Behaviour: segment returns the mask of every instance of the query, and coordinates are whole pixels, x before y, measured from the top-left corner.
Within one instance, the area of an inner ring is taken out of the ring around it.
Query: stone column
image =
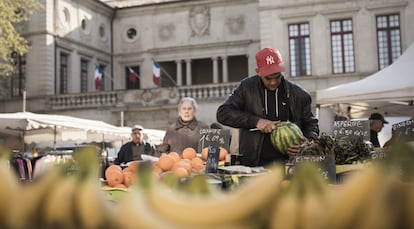
[[[213,83],[218,83],[219,79],[218,78],[218,57],[213,57],[211,58],[213,62]]]
[[[192,85],[192,81],[191,68],[191,59],[187,59],[185,60],[186,64],[186,85]]]
[[[176,60],[176,67],[177,71],[176,69],[177,81],[177,86],[182,86],[182,61],[180,60]]]
[[[222,61],[222,71],[223,79],[223,83],[227,83],[228,81],[228,71],[227,56],[223,56],[221,57]]]

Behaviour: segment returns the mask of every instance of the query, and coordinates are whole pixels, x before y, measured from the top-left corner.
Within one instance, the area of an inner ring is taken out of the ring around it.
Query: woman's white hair
[[[178,111],[180,111],[180,109],[183,103],[186,102],[190,102],[195,112],[196,111],[198,110],[198,105],[195,99],[191,97],[184,97],[179,101],[178,106]]]

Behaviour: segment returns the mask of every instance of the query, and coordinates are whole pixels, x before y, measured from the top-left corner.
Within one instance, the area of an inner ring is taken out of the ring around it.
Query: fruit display
[[[152,169],[153,175],[157,178],[161,178],[170,173],[174,173],[174,175],[180,178],[186,178],[197,174],[204,173],[207,158],[208,148],[203,149],[201,155],[198,155],[196,150],[190,147],[188,147],[180,154],[176,152],[163,153],[157,160],[152,162]],[[141,162],[139,161],[133,161],[128,163],[126,169],[118,165],[110,165],[105,171],[106,182],[108,187],[119,188],[127,188],[134,184],[137,178],[134,174],[136,173]],[[228,153],[226,149],[220,146],[220,152],[219,159],[223,165]]]
[[[0,176],[3,182],[0,199],[0,228],[80,228],[117,228],[193,229],[214,228],[222,229],[313,228],[414,228],[414,222],[414,172],[412,168],[414,161],[414,151],[403,143],[399,143],[390,148],[387,160],[372,162],[371,166],[349,176],[341,185],[330,185],[322,178],[316,166],[310,163],[300,164],[293,177],[287,180],[283,169],[277,164],[258,175],[250,177],[235,188],[227,191],[209,188],[203,174],[193,175],[181,189],[173,188],[177,179],[181,179],[173,173],[166,173],[169,178],[167,183],[153,174],[154,164],[150,160],[140,163],[135,173],[135,181],[118,201],[108,201],[99,180],[98,157],[95,148],[87,148],[77,151],[74,155],[74,161],[54,167],[30,183],[21,183],[7,165],[6,160],[0,157]]]
[[[283,154],[287,154],[288,148],[292,145],[300,145],[302,144],[302,140],[303,134],[299,127],[294,123],[287,121],[283,122],[280,122],[272,132],[270,137],[272,142],[273,146]]]

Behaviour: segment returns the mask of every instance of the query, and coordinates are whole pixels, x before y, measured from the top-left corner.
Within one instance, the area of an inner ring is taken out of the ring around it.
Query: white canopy
[[[69,116],[60,115],[38,114],[27,112],[18,112],[16,113],[0,113],[0,133],[15,136],[22,136],[25,143],[31,144],[32,143],[39,145],[52,147],[59,143],[67,145],[70,144],[76,144],[96,142],[109,142],[127,140],[130,138],[130,131],[101,121],[77,118]]]
[[[347,104],[352,106],[370,107],[370,109],[378,109],[383,113],[399,115],[405,115],[412,116],[414,113],[414,106],[411,104],[414,99],[414,42],[394,63],[383,69],[361,80],[339,85],[325,89],[316,91],[316,103],[320,105],[343,104]],[[394,106],[399,103],[398,107]],[[373,112],[371,110],[367,112]]]

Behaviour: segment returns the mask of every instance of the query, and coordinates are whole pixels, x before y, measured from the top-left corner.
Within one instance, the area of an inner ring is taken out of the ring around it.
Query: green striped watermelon
[[[276,125],[276,129],[272,131],[271,136],[271,141],[274,147],[283,154],[287,154],[288,148],[292,145],[298,145],[302,144],[302,142],[301,138],[303,134],[300,128],[294,123],[287,121],[283,122],[280,122],[280,123]]]

